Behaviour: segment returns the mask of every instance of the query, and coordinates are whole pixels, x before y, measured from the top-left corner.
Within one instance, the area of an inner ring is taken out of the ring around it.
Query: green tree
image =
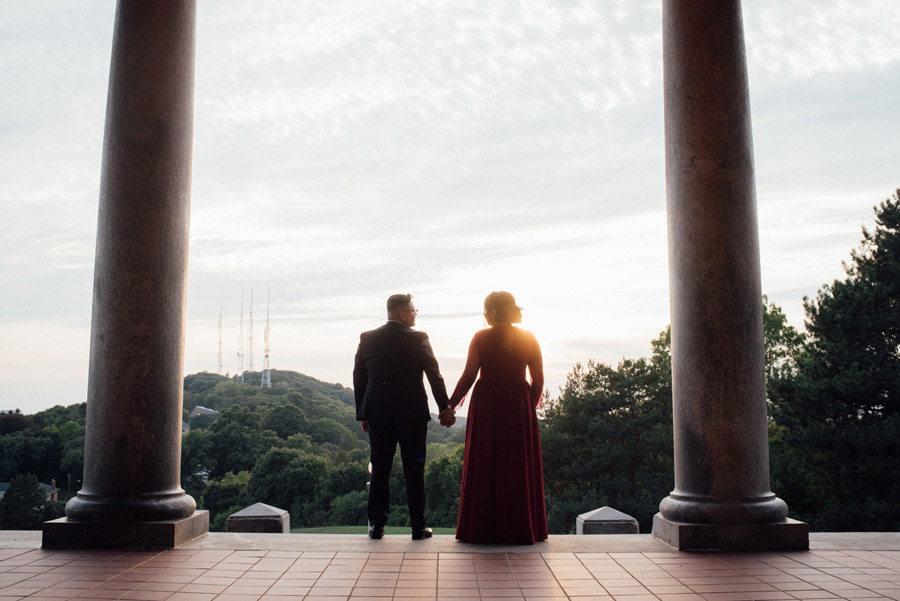
[[[332,498],[347,494],[366,490],[366,485],[368,478],[367,465],[359,462],[348,462],[335,465],[328,472],[322,484],[322,493]]]
[[[446,527],[455,527],[458,519],[460,487],[461,483],[464,448],[462,444],[456,444],[453,449],[426,464],[425,476],[426,486],[426,514],[430,523],[435,526]]]
[[[189,419],[189,423],[191,431],[200,430],[206,430],[210,428],[211,424],[215,422],[218,416],[215,414],[199,414]]]
[[[314,444],[331,444],[338,448],[349,449],[358,445],[359,441],[358,437],[345,426],[330,418],[325,417],[312,421],[307,428],[307,432],[312,438]]]
[[[303,522],[303,515],[294,516],[293,507],[306,505],[302,513],[306,515],[310,512],[321,482],[328,472],[328,463],[323,458],[293,449],[283,448],[274,448],[265,453],[259,460],[252,470],[247,490],[249,498],[254,502],[261,502],[290,511],[293,517],[299,524]]]
[[[217,529],[224,530],[224,518],[250,504],[246,489],[250,479],[250,473],[245,471],[237,473],[229,472],[220,478],[208,481],[200,499],[202,507],[210,511],[211,529],[214,522]]]
[[[789,379],[797,373],[797,360],[805,344],[805,335],[794,328],[787,323],[787,318],[782,309],[773,303],[769,303],[767,297],[763,295],[763,324],[766,373],[768,382]]]
[[[368,493],[364,490],[356,490],[331,499],[329,510],[329,522],[334,525],[367,525],[367,513]]]
[[[0,435],[4,435],[25,430],[35,431],[39,429],[38,425],[34,421],[32,417],[22,414],[20,410],[16,409],[15,411],[4,412],[0,412]]]
[[[814,299],[804,298],[808,342],[797,357],[795,376],[775,379],[768,389],[772,401],[773,475],[794,515],[808,522],[812,530],[897,530],[900,526],[897,501],[900,497],[900,483],[895,476],[900,470],[900,344],[900,191],[876,208],[875,229],[863,229],[863,241],[845,265],[845,277],[821,288]]]
[[[219,477],[228,471],[250,471],[262,455],[272,448],[284,444],[273,431],[262,429],[259,414],[238,404],[223,411],[211,427],[208,447],[208,455],[210,462],[210,477]]]
[[[0,437],[0,481],[8,481],[17,474],[29,472],[34,473],[46,481],[57,476],[61,450],[60,446],[53,436],[42,433],[35,433],[30,430],[21,430]]]
[[[263,419],[261,424],[264,429],[273,430],[281,439],[287,439],[292,435],[303,432],[307,422],[306,417],[302,410],[293,405],[280,405],[270,410]]]
[[[654,356],[650,359],[622,360],[616,368],[591,361],[585,366],[577,365],[569,375],[560,397],[549,402],[542,425],[542,440],[548,508],[548,524],[552,532],[573,532],[577,514],[605,505],[610,505],[637,518],[643,529],[648,529],[659,502],[673,487],[673,472],[670,340],[668,332],[663,332],[653,344]]]
[[[47,502],[47,495],[40,485],[37,477],[31,473],[16,475],[10,482],[8,489],[0,501],[0,529],[11,530],[41,530],[44,514],[44,509]]]
[[[182,437],[181,468],[181,486],[189,494],[197,498],[203,491],[210,473],[213,461],[209,450],[210,436],[207,432],[199,430],[192,430]]]

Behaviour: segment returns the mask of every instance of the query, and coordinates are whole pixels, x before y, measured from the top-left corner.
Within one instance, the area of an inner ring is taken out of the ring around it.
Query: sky
[[[498,0],[284,1],[215,0],[198,5],[191,233],[184,372],[218,371],[219,316],[222,312],[222,372],[237,373],[241,340],[249,369],[249,304],[253,293],[254,370],[263,366],[265,315],[269,312],[271,366],[350,386],[358,333],[384,323],[384,300],[394,292],[411,292],[420,311],[417,327],[428,332],[449,387],[456,385],[470,337],[483,326],[482,301],[491,290],[509,290],[524,308],[524,327],[535,333],[543,348],[547,388],[555,397],[574,365],[591,359],[609,364],[650,354],[650,343],[669,322],[663,129],[661,5],[660,0]],[[102,139],[115,2],[106,0],[0,3],[0,389],[0,409],[28,412],[86,401],[92,285]],[[797,328],[803,327],[802,299],[843,274],[842,267],[880,203],[900,187],[900,43],[900,4],[894,0],[745,0],[743,6],[752,110],[763,290]]]

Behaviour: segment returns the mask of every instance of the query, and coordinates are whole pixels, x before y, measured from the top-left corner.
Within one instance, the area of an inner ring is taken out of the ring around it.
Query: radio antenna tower
[[[222,321],[223,317],[222,310],[222,302],[220,299],[220,312],[218,318],[218,332],[219,336],[218,343],[218,354],[217,361],[218,371],[217,373],[222,374],[223,364],[222,350],[223,344],[223,334]]]
[[[253,332],[253,289],[251,288],[249,319],[249,329],[248,342],[249,362],[248,371],[252,373],[253,371],[253,364],[254,354],[253,343],[254,339]]]
[[[269,316],[270,294],[270,290],[267,290],[267,311],[266,324],[264,334],[264,365],[261,378],[261,387],[272,388],[270,369],[270,335]]]
[[[243,336],[243,302],[244,292],[242,287],[241,309],[240,318],[239,341],[239,349],[237,353],[239,360],[239,367],[240,381],[244,383],[244,367]]]

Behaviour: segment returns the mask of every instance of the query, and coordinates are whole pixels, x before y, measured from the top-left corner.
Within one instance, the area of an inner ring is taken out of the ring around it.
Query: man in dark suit
[[[396,294],[387,299],[388,322],[379,328],[362,334],[356,355],[353,376],[357,418],[370,440],[372,470],[368,506],[369,535],[373,540],[382,538],[389,511],[389,478],[396,447],[399,442],[406,486],[413,540],[432,537],[432,532],[425,522],[425,485],[424,476],[427,424],[431,418],[422,375],[427,376],[435,401],[439,407],[441,424],[449,427],[455,420],[438,364],[426,334],[412,329],[418,313],[409,294]]]

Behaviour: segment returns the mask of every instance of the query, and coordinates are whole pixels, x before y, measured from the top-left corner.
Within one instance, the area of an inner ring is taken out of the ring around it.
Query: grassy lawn
[[[291,533],[322,534],[340,534],[363,535],[367,534],[367,526],[335,526],[333,527],[297,528],[291,529]],[[407,527],[385,526],[385,534],[389,535],[394,534],[411,535],[411,529]],[[439,528],[435,527],[433,530],[435,534],[447,534],[451,535],[455,534],[455,528]]]

